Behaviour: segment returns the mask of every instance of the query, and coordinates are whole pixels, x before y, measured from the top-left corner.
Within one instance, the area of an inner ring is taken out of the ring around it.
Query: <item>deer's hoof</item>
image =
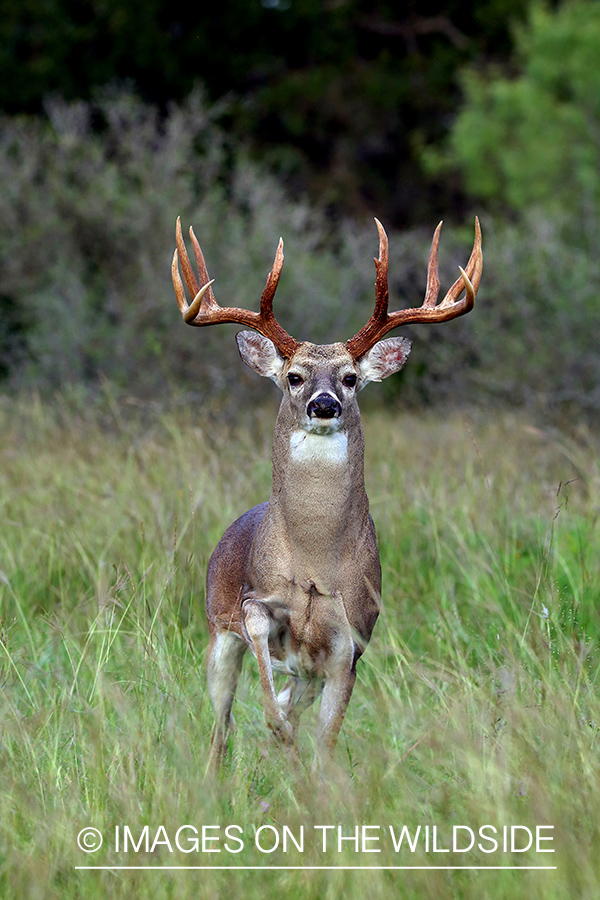
[[[295,730],[289,721],[285,716],[281,715],[276,718],[270,719],[267,722],[268,727],[278,742],[284,745],[293,745],[295,742],[296,734]]]

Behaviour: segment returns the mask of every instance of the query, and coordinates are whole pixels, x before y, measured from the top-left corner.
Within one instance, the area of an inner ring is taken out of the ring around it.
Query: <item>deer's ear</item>
[[[241,331],[236,336],[236,340],[241,359],[252,369],[262,376],[272,378],[277,384],[279,376],[282,372],[285,360],[279,353],[272,341],[256,332],[250,331]]]
[[[412,341],[403,337],[396,337],[379,341],[372,349],[362,356],[358,362],[362,387],[372,381],[380,381],[401,369],[404,365],[409,355],[412,345]]]

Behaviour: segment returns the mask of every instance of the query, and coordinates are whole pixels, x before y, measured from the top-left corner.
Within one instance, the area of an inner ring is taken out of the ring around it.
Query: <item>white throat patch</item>
[[[317,462],[325,462],[341,464],[347,460],[348,452],[348,437],[345,431],[334,431],[323,434],[298,429],[292,432],[290,439],[290,450],[291,458],[296,461]]]

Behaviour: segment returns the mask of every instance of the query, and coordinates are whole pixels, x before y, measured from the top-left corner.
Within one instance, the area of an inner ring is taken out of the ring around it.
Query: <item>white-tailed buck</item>
[[[376,263],[376,295],[374,312],[365,326],[347,342],[321,345],[298,341],[285,332],[273,315],[273,300],[283,264],[283,244],[281,240],[261,298],[259,312],[217,305],[203,256],[192,228],[190,234],[199,273],[199,282],[189,261],[178,219],[172,273],[177,300],[184,320],[193,327],[235,322],[254,330],[238,332],[237,343],[242,360],[259,374],[273,379],[283,393],[273,437],[273,480],[270,500],[247,511],[225,531],[209,562],[207,577],[207,613],[210,636],[208,655],[208,685],[215,718],[208,766],[217,769],[225,753],[235,691],[245,651],[250,648],[258,663],[267,725],[282,742],[293,744],[300,714],[322,693],[318,722],[318,745],[329,754],[333,750],[355,682],[357,662],[368,643],[380,610],[381,568],[374,527],[364,484],[364,442],[356,393],[371,381],[379,381],[403,368],[412,344],[403,336],[382,340],[391,329],[410,323],[444,322],[472,310],[482,271],[481,232],[476,219],[474,247],[466,268],[439,304],[438,249],[441,224],[436,228],[429,259],[425,300],[421,307],[388,313],[388,241],[378,220],[379,256]],[[290,676],[282,691],[276,693],[273,670]],[[179,266],[191,301],[188,306]]]

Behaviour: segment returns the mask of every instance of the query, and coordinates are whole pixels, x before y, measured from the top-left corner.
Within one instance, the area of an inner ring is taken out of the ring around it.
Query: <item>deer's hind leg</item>
[[[214,712],[215,720],[211,741],[207,771],[218,771],[226,752],[228,732],[235,723],[231,711],[244,654],[247,649],[246,643],[236,634],[229,631],[213,633],[208,650],[207,678],[209,694]]]
[[[322,679],[316,678],[310,679],[292,676],[277,696],[277,705],[287,717],[296,734],[301,714],[312,705],[322,689]]]

